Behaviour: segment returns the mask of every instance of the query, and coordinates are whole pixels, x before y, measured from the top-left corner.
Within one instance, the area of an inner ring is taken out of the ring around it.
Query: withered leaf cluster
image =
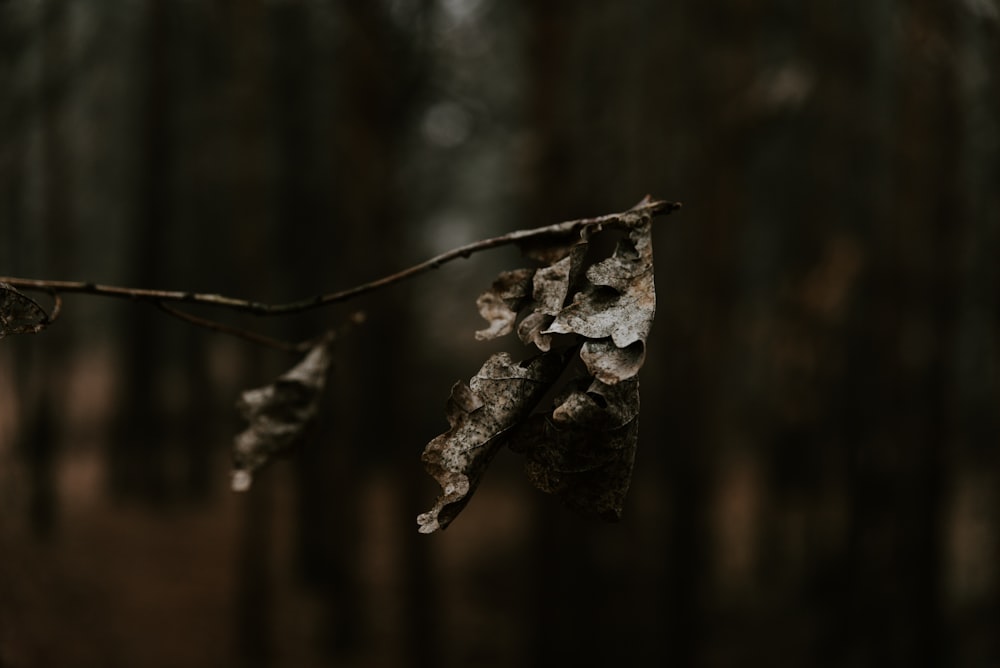
[[[316,418],[332,360],[332,335],[313,346],[301,361],[269,385],[244,391],[237,402],[237,408],[250,425],[234,438],[232,487],[236,492],[249,489],[254,472],[266,464],[271,458],[287,453],[300,442]]]
[[[466,505],[495,454],[505,445],[524,456],[526,475],[536,487],[559,498],[578,512],[611,520],[619,519],[631,477],[638,434],[639,399],[637,374],[644,361],[646,340],[653,322],[655,301],[650,214],[645,201],[630,211],[594,222],[584,221],[568,235],[565,230],[520,241],[522,252],[540,266],[503,272],[476,303],[488,326],[475,335],[483,341],[515,333],[522,343],[538,350],[535,356],[517,363],[507,352],[491,356],[469,383],[455,383],[445,409],[450,428],[427,444],[421,460],[443,490],[432,509],[418,517],[419,530],[427,534],[446,527]],[[604,258],[596,251],[598,234],[618,233],[617,247]],[[539,409],[540,401],[552,391],[552,406]]]
[[[0,339],[10,335],[37,333],[46,328],[51,321],[49,316],[43,308],[35,301],[7,283],[0,282]]]

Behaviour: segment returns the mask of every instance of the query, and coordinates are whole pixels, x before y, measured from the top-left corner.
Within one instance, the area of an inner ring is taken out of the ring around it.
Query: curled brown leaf
[[[638,381],[633,378],[612,385],[589,379],[582,379],[557,396],[552,414],[533,416],[510,440],[511,449],[524,454],[526,474],[531,482],[542,491],[555,495],[577,512],[610,520],[620,519],[632,472],[637,444],[639,404]]]
[[[547,353],[522,362],[516,362],[506,353],[499,353],[490,357],[468,384],[458,381],[453,387],[445,409],[451,429],[432,440],[425,448],[422,457],[426,470],[441,486],[442,492],[431,510],[417,518],[420,533],[430,533],[447,527],[466,505],[497,451],[506,441],[509,431],[528,416],[538,401],[563,370],[563,358],[555,353]]]
[[[244,491],[250,487],[254,472],[275,456],[285,453],[299,443],[317,416],[320,401],[332,360],[332,335],[314,346],[300,362],[269,385],[244,391],[237,403],[238,410],[249,423],[248,428],[234,438],[232,487],[236,491]]]
[[[464,507],[499,447],[505,443],[525,456],[526,475],[538,488],[556,495],[577,511],[609,519],[619,519],[630,481],[637,442],[639,402],[637,375],[645,359],[646,342],[656,310],[651,235],[651,216],[677,209],[679,204],[645,199],[630,211],[556,226],[551,232],[518,242],[525,255],[542,263],[542,267],[502,273],[476,303],[490,327],[477,332],[477,339],[493,339],[515,331],[521,341],[544,352],[530,364],[545,365],[545,373],[525,373],[504,354],[490,358],[470,384],[456,383],[448,404],[449,431],[433,440],[424,451],[424,463],[443,489],[434,508],[417,519],[422,533],[444,528]],[[588,375],[558,393],[554,408],[548,415],[531,415],[532,408],[549,386],[555,384],[564,362],[549,364],[548,360],[568,358],[570,351],[578,351]],[[612,253],[601,260],[591,242],[605,229],[621,233]]]
[[[627,234],[619,243],[612,256],[591,266],[586,272],[587,285],[574,295],[573,301],[559,312],[550,326],[542,334],[577,334],[591,340],[587,342],[580,354],[592,374],[604,382],[613,384],[634,376],[641,366],[645,355],[645,341],[650,331],[655,313],[655,297],[650,220],[644,219],[628,229]]]
[[[476,331],[476,340],[489,340],[508,334],[512,331],[519,312],[529,295],[535,270],[531,269],[520,269],[501,273],[488,291],[483,293],[476,301],[481,316],[491,324],[488,328]]]
[[[0,282],[0,339],[10,335],[37,333],[43,330],[51,321],[49,316],[39,304],[29,297],[9,284]]]

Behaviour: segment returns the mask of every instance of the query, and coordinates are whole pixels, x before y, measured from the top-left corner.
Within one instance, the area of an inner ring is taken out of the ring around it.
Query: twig
[[[271,304],[213,294],[177,291],[167,291],[125,287],[73,281],[42,280],[0,276],[0,281],[20,289],[54,292],[71,292],[152,302],[158,304],[167,302],[211,305],[264,316],[287,315],[345,301],[440,267],[446,263],[459,258],[467,258],[474,253],[539,237],[567,234],[589,226],[627,222],[671,212],[680,208],[680,203],[652,199],[648,197],[627,212],[569,221],[530,230],[520,230],[500,236],[477,241],[445,252],[401,271],[355,287],[287,303]]]
[[[567,235],[591,226],[618,224],[627,225],[658,215],[665,215],[680,208],[682,203],[653,199],[649,195],[626,212],[568,221],[529,230],[521,230],[471,243],[448,251],[393,274],[347,289],[286,303],[270,304],[215,294],[133,288],[87,282],[31,279],[12,277],[0,277],[0,282],[19,289],[45,291],[54,297],[55,307],[47,322],[54,320],[61,304],[59,293],[79,293],[152,303],[168,314],[193,324],[282,350],[301,351],[309,347],[313,341],[294,343],[282,341],[192,315],[168,305],[173,303],[210,305],[262,316],[288,315],[346,301],[432,270],[458,258],[468,258],[474,253],[502,246],[520,243],[540,237]]]

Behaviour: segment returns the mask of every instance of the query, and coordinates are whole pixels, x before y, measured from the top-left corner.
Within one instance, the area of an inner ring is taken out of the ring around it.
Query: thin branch
[[[317,336],[297,342],[286,341],[258,334],[254,332],[224,324],[179,310],[164,303],[157,303],[158,307],[169,315],[203,328],[233,336],[250,342],[286,352],[303,353],[308,351],[321,342],[333,340],[349,328],[362,324],[366,318],[365,314],[360,311],[354,313],[340,327],[328,330]]]
[[[0,277],[0,281],[20,289],[45,291],[51,293],[70,292],[151,302],[173,315],[189,322],[246,338],[247,332],[226,327],[167,307],[166,303],[200,304],[226,308],[262,316],[272,316],[296,313],[346,301],[440,267],[446,263],[459,258],[467,258],[475,253],[540,237],[564,235],[592,226],[620,223],[626,224],[657,215],[666,215],[680,208],[682,203],[651,199],[648,195],[634,207],[624,212],[563,222],[529,230],[520,230],[503,235],[478,241],[447,251],[401,271],[355,287],[287,303],[270,304],[213,294],[133,288],[84,282],[28,279],[13,277]],[[288,344],[276,342],[283,346]]]
[[[300,342],[290,342],[277,339],[201,317],[179,310],[162,302],[158,302],[157,306],[166,313],[179,319],[197,326],[239,338],[254,343],[286,352],[304,352],[310,349],[315,340],[312,339]]]

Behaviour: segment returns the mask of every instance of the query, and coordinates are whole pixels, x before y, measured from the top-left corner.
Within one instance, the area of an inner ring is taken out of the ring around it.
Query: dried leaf
[[[532,284],[532,278],[535,272],[533,269],[520,269],[501,273],[488,291],[482,294],[477,300],[480,315],[490,323],[490,328],[476,331],[476,340],[489,340],[509,334],[512,330],[519,311],[529,296],[529,288]]]
[[[9,284],[0,282],[0,339],[10,335],[37,333],[43,330],[51,322],[47,313],[38,303]]]
[[[587,286],[575,295],[572,303],[560,311],[544,334],[558,333],[565,334],[575,333],[592,340],[610,339],[611,345],[587,342],[580,354],[591,373],[604,382],[612,384],[635,376],[644,361],[646,339],[651,328],[655,312],[655,297],[650,220],[646,218],[628,228],[626,237],[621,240],[612,256],[591,266],[586,272]]]
[[[466,505],[496,452],[505,443],[511,429],[523,421],[563,369],[563,357],[554,353],[544,354],[518,364],[506,353],[499,353],[490,357],[467,385],[460,380],[453,387],[446,408],[450,429],[432,440],[425,448],[422,458],[426,469],[437,481],[443,490],[433,508],[418,517],[419,532],[427,534],[446,527]]]
[[[630,211],[558,225],[549,233],[533,235],[518,242],[524,254],[543,263],[542,267],[502,273],[476,303],[490,327],[476,333],[478,339],[492,339],[516,331],[520,340],[544,352],[537,360],[562,359],[569,350],[577,350],[590,375],[558,394],[554,410],[548,416],[528,414],[539,396],[557,380],[558,371],[532,374],[511,373],[509,356],[493,356],[468,386],[460,382],[453,387],[447,410],[451,429],[431,442],[424,451],[425,465],[444,490],[433,510],[417,519],[425,534],[446,526],[464,506],[502,443],[525,455],[527,476],[539,488],[557,495],[580,512],[611,519],[619,519],[630,480],[636,447],[639,403],[637,374],[645,359],[645,344],[656,311],[651,236],[651,215],[680,206],[646,198]],[[591,240],[606,227],[623,233],[611,256],[592,260]]]
[[[534,311],[523,318],[517,329],[519,339],[526,344],[533,344],[540,350],[544,352],[550,350],[551,346],[552,335],[543,333],[551,324],[555,317],[538,311]]]
[[[633,468],[638,431],[639,397],[637,379],[633,378],[611,385],[587,378],[580,381],[557,398],[551,415],[532,417],[510,440],[510,449],[525,454],[525,471],[530,481],[542,491],[556,495],[577,512],[610,520],[620,519]]]
[[[536,270],[524,269],[502,273],[487,292],[482,294],[477,302],[480,312],[491,326],[476,333],[477,339],[490,339],[505,335],[516,329],[519,339],[544,351],[550,350],[554,334],[575,334],[587,339],[581,350],[581,357],[594,377],[610,384],[635,376],[645,360],[645,344],[655,313],[655,296],[650,217],[626,212],[618,221],[607,225],[624,229],[626,233],[611,256],[590,266],[581,277],[590,238],[602,229],[599,225],[583,227],[574,237],[560,235],[557,240],[537,241],[538,247],[526,247],[524,252],[552,260],[551,264]],[[530,297],[526,294],[529,278],[532,288]],[[572,303],[566,305],[567,297],[573,293]],[[525,314],[517,324],[518,313]]]
[[[637,341],[624,348],[618,348],[610,338],[599,340],[587,340],[581,347],[580,356],[591,374],[600,381],[610,384],[614,384],[622,380],[634,377],[639,371],[645,359],[645,348],[644,341]]]
[[[581,241],[574,244],[567,256],[556,262],[535,272],[533,279],[533,290],[532,294],[534,310],[547,315],[556,316],[561,312],[569,294],[570,288],[578,273],[585,255],[587,246],[586,241]]]
[[[317,345],[295,366],[269,385],[243,392],[237,404],[238,409],[250,426],[235,437],[232,485],[235,491],[244,491],[250,487],[253,473],[275,456],[288,451],[300,442],[308,428],[314,422],[332,359],[332,336]]]
[[[574,235],[566,245],[557,247],[545,245],[545,257],[556,258],[550,265],[537,269],[522,269],[501,273],[490,289],[478,298],[477,303],[481,314],[491,325],[488,329],[477,331],[476,338],[480,340],[496,338],[510,333],[513,329],[519,312],[526,312],[517,328],[518,337],[526,344],[535,344],[542,352],[550,350],[552,337],[544,331],[551,325],[556,315],[560,313],[564,306],[572,286],[576,281],[586,254],[589,227]]]

